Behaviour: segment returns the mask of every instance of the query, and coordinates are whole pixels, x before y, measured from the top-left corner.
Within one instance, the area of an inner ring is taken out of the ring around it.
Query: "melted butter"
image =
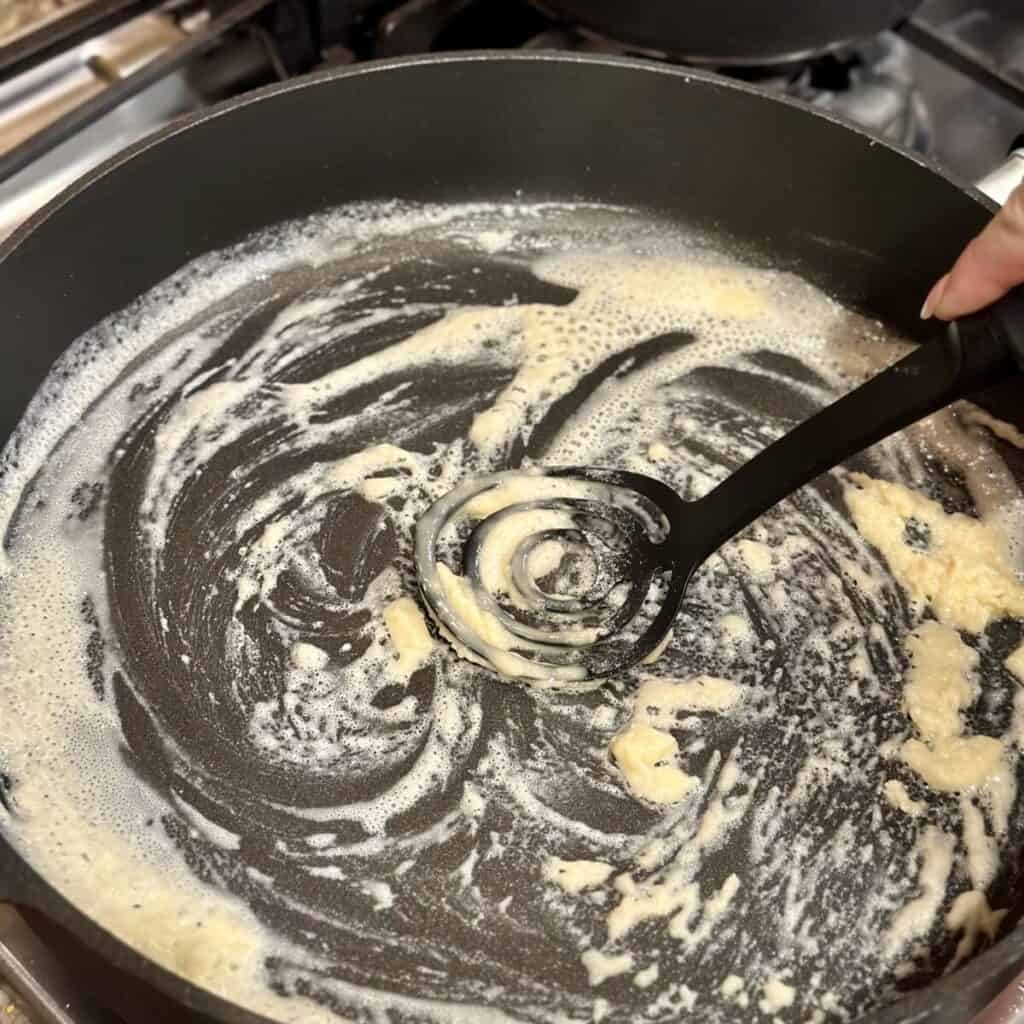
[[[919,836],[914,852],[914,859],[918,861],[917,886],[920,894],[907,902],[893,917],[884,935],[884,941],[892,953],[900,951],[912,940],[922,936],[928,932],[943,902],[954,859],[954,838],[934,826],[928,825]]]
[[[887,780],[883,787],[884,795],[891,805],[909,816],[914,818],[919,817],[925,812],[927,805],[923,802],[912,799],[903,783],[899,780]]]
[[[969,797],[965,796],[961,800],[961,815],[963,823],[963,838],[966,851],[967,870],[971,883],[976,889],[984,891],[994,878],[998,867],[998,840],[1001,836],[990,835],[987,830],[982,810]]]
[[[697,949],[706,943],[719,921],[729,909],[740,887],[740,879],[734,874],[730,874],[719,889],[703,901],[694,886],[687,887],[679,909],[669,921],[668,934],[692,949]]]
[[[762,997],[758,1005],[762,1013],[773,1015],[793,1005],[796,995],[796,989],[777,978],[770,978],[762,987]]]
[[[673,718],[678,711],[706,711],[723,712],[735,706],[742,698],[742,690],[730,680],[709,676],[699,676],[688,680],[661,678],[646,679],[641,684],[634,699],[634,721],[648,721],[651,725]]]
[[[438,563],[436,568],[444,600],[459,621],[480,638],[486,650],[486,661],[451,638],[463,657],[491,667],[505,677],[543,681],[555,679],[575,680],[585,678],[585,669],[575,666],[549,667],[535,663],[512,650],[520,642],[505,627],[495,615],[481,604],[469,580],[452,572],[444,563]]]
[[[968,423],[985,427],[997,437],[1019,448],[1024,448],[1024,433],[1012,425],[991,415],[982,409],[974,407],[966,414],[965,418]]]
[[[600,985],[610,978],[632,971],[634,962],[632,954],[627,953],[617,954],[607,954],[595,949],[585,950],[581,956],[581,960],[588,973],[589,981],[592,986]]]
[[[983,937],[994,941],[1000,924],[1007,912],[1003,910],[993,911],[989,906],[984,893],[974,890],[958,894],[946,915],[946,926],[952,933],[962,933],[958,943],[955,958],[956,963],[962,962],[972,954]]]
[[[729,267],[660,260],[631,264],[615,260],[590,259],[584,267],[563,276],[563,265],[554,261],[540,268],[540,273],[582,287],[578,297],[565,308],[519,306],[510,355],[518,367],[513,379],[488,410],[476,415],[468,436],[486,454],[504,448],[531,418],[540,399],[549,401],[570,393],[580,375],[595,367],[609,353],[636,343],[623,328],[623,320],[658,318],[670,329],[681,330],[708,316],[730,321],[750,321],[773,312],[772,303],[756,278],[738,275]]]
[[[636,859],[638,866],[651,873],[639,881],[630,873],[619,874],[613,882],[620,898],[607,916],[608,941],[614,942],[621,939],[641,923],[654,919],[668,919],[668,933],[692,948],[698,948],[712,936],[717,921],[728,909],[741,883],[736,875],[729,876],[715,895],[705,901],[695,877],[701,859],[705,852],[717,849],[732,826],[741,819],[753,795],[752,789],[744,797],[733,791],[744,779],[738,765],[738,751],[734,751],[720,769],[711,801],[696,821],[681,820],[674,829],[671,841],[656,842],[641,850]]]
[[[1006,772],[1003,742],[999,739],[982,736],[963,736],[962,711],[976,699],[979,690],[972,676],[979,660],[976,652],[963,643],[956,631],[934,622],[925,622],[908,639],[907,645],[911,660],[904,695],[908,713],[920,733],[921,739],[908,739],[901,748],[902,759],[931,786],[940,791],[953,792],[980,786]]]
[[[655,963],[640,971],[635,974],[633,980],[633,984],[640,988],[648,988],[657,981],[660,974],[660,967]]]
[[[698,781],[678,766],[679,750],[677,741],[668,730],[680,710],[721,712],[735,705],[742,698],[739,688],[729,680],[704,676],[690,680],[650,679],[643,682],[636,693],[632,720],[629,726],[610,741],[609,751],[632,792],[645,800],[665,804],[678,802],[694,790]]]
[[[696,787],[697,780],[678,767],[677,761],[679,750],[678,743],[671,734],[641,723],[634,723],[612,740],[609,750],[634,794],[646,800],[662,804],[673,803],[682,799]]]
[[[745,984],[742,978],[735,974],[731,974],[726,976],[723,980],[720,987],[722,994],[727,997],[733,997],[743,990]]]
[[[991,524],[960,513],[946,513],[939,504],[901,485],[853,474],[854,485],[845,489],[846,502],[860,533],[882,553],[892,571],[913,599],[932,608],[942,623],[976,633],[983,631],[992,620],[1005,615],[1024,616],[1024,590],[1008,560],[1004,536]],[[907,525],[912,522],[925,526],[929,537],[926,548],[915,546],[907,541]]]
[[[563,860],[552,856],[546,862],[544,868],[544,876],[547,880],[556,884],[569,894],[577,894],[587,889],[598,887],[608,880],[614,870],[612,866],[604,862],[589,860]]]
[[[670,461],[672,457],[671,449],[663,442],[659,441],[655,441],[648,446],[647,451],[647,458],[652,462],[657,463]]]
[[[748,569],[757,577],[765,577],[771,574],[772,568],[772,556],[770,548],[766,545],[757,541],[745,539],[737,542],[737,548]]]
[[[480,578],[484,586],[491,592],[500,592],[515,598],[517,590],[509,574],[514,554],[526,539],[543,531],[573,528],[571,518],[564,512],[541,509],[515,515],[490,533],[480,552]],[[556,541],[545,541],[531,552],[529,568],[535,580],[557,569],[562,560],[562,548]]]
[[[290,657],[293,663],[297,668],[308,671],[317,671],[326,668],[329,663],[329,656],[327,652],[313,644],[306,643],[301,641],[294,644],[290,650]]]
[[[420,512],[466,476],[497,469],[589,372],[638,343],[679,333],[679,344],[635,365],[627,359],[564,424],[547,423],[542,465],[631,464],[695,498],[790,425],[715,383],[735,372],[820,406],[849,384],[829,356],[835,336],[877,333],[789,274],[748,268],[711,247],[668,246],[655,253],[630,219],[615,238],[577,246],[556,237],[556,210],[420,211],[410,220],[384,211],[280,238],[189,272],[79,347],[81,373],[60,404],[38,404],[7,464],[4,494],[10,558],[0,595],[0,688],[20,719],[0,745],[16,812],[2,817],[5,834],[55,887],[148,956],[234,1002],[284,1022],[364,1019],[392,1016],[453,1021],[674,1019],[696,1010],[709,1022],[743,1021],[751,997],[788,1020],[865,1010],[853,977],[883,977],[925,939],[962,876],[972,884],[945,922],[968,954],[1000,924],[984,893],[1017,805],[1001,772],[894,828],[874,816],[887,766],[863,708],[893,705],[886,668],[930,604],[947,625],[969,628],[955,592],[904,580],[890,495],[869,484],[884,565],[834,506],[811,487],[760,520],[755,533],[704,566],[657,667],[578,699],[536,688],[502,686],[434,641],[413,603],[407,539]],[[531,303],[453,308],[427,294],[388,308],[388,270],[420,242],[431,231],[475,262],[528,233],[530,239],[503,267],[576,292],[565,306]],[[137,569],[197,580],[186,607],[155,587],[152,645],[170,657],[152,677],[123,657],[106,594],[104,516],[128,499],[117,478],[133,459],[141,496]],[[977,543],[995,591],[979,621],[1015,613],[1006,552],[988,520],[973,532],[925,504],[936,536],[958,583],[974,585],[956,545]],[[352,565],[345,526],[369,505],[376,521],[364,538],[397,537],[398,555],[361,590],[338,585],[336,564]],[[125,731],[111,688],[115,670],[125,679],[118,701],[139,700],[173,789],[141,780],[120,756],[140,743]],[[913,445],[897,437],[869,456],[878,471],[924,489],[930,478]],[[319,283],[275,308],[234,289],[297,268]],[[189,733],[210,729],[218,756],[240,754],[247,768],[229,779],[248,801],[240,814]],[[526,466],[518,483],[475,498],[474,522],[548,486]],[[437,376],[477,374],[465,395],[453,384],[447,411],[422,399]],[[607,750],[615,740],[655,795],[675,786],[681,799],[644,798]],[[937,741],[909,719],[924,749],[969,739],[943,707]],[[448,582],[487,632],[494,626],[453,563]],[[890,633],[878,625],[900,601],[894,575],[920,604]],[[556,571],[564,554],[552,544],[532,552],[532,578]],[[160,700],[173,683],[192,728],[179,734]],[[892,919],[881,945],[858,940],[858,921]],[[143,417],[156,417],[151,449],[134,442]],[[543,962],[509,956],[509,949],[533,949],[543,928]],[[485,572],[500,590],[507,540]],[[787,376],[785,359],[814,368],[816,381]],[[99,657],[83,599],[109,644]],[[972,478],[1006,483],[982,457]],[[366,252],[395,243],[385,258],[367,268]],[[779,918],[778,929],[761,928],[765,905]],[[719,968],[741,962],[747,983]],[[982,442],[954,435],[969,453]]]
[[[422,612],[414,600],[408,597],[402,597],[388,604],[383,611],[383,617],[397,655],[396,668],[399,674],[407,678],[414,672],[423,667],[435,649],[434,641],[429,632]]]
[[[547,540],[541,542],[532,549],[527,560],[527,568],[532,579],[539,580],[552,573],[556,572],[561,565],[564,557],[564,546],[557,541],[553,540]]]

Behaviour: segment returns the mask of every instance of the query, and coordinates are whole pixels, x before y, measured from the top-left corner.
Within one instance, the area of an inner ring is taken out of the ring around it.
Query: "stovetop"
[[[6,0],[0,11],[0,45],[39,28],[45,23],[68,13],[75,7],[91,2],[91,0]]]
[[[524,48],[629,53],[629,48],[550,19],[524,0],[50,0],[16,0],[22,16],[7,15],[18,31],[0,39],[0,238],[8,233],[38,206],[98,162],[175,117],[219,99],[320,66],[440,50]],[[728,69],[732,74],[845,116],[895,141],[930,154],[965,181],[977,178],[999,161],[1024,124],[1024,7],[1019,0],[929,0],[907,28],[839,49],[812,62],[780,67]],[[35,33],[25,12],[34,7],[43,19]],[[673,61],[669,53],[645,57]]]
[[[320,67],[400,55],[457,49],[543,49],[627,53],[630,49],[553,20],[524,0],[0,0],[0,239],[67,184],[106,157],[177,116],[260,85]],[[849,118],[890,139],[930,155],[964,182],[975,180],[1001,160],[1024,127],[1024,4],[1019,0],[928,0],[908,25],[804,63],[777,67],[730,68],[728,73]],[[199,1024],[204,1020],[109,967],[56,926],[0,906],[0,973],[29,995],[28,1020],[35,1024]],[[672,54],[647,54],[644,59],[673,61]]]

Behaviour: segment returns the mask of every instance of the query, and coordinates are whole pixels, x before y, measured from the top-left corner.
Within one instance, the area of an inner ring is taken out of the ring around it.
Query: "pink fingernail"
[[[931,318],[932,314],[942,298],[948,284],[950,275],[946,274],[936,282],[928,294],[922,306],[920,313],[920,319],[925,320]]]

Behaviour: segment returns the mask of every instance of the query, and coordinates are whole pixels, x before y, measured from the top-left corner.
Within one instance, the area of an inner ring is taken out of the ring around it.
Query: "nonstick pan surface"
[[[244,101],[139,149],[48,209],[4,251],[0,295],[18,345],[8,352],[9,427],[59,350],[115,313],[62,363],[51,385],[112,443],[89,448],[61,436],[53,400],[38,401],[8,454],[8,485],[34,480],[11,520],[9,551],[46,521],[61,539],[37,552],[78,612],[86,671],[66,673],[77,638],[49,635],[47,678],[5,675],[7,894],[38,906],[186,1002],[230,1019],[252,1019],[238,1004],[285,1019],[367,1015],[366,999],[401,1020],[427,1019],[446,1000],[476,1020],[491,1012],[527,1019],[571,1017],[743,1019],[758,1006],[798,1020],[840,1004],[862,1019],[959,1019],[1016,966],[1020,827],[1012,814],[989,898],[1008,913],[1000,942],[946,979],[958,939],[936,920],[901,957],[878,960],[896,889],[911,901],[920,826],[882,803],[877,787],[895,771],[877,748],[908,728],[900,704],[900,639],[915,620],[896,587],[871,600],[845,590],[822,609],[845,610],[874,641],[875,684],[849,703],[838,650],[820,643],[821,627],[807,581],[837,570],[846,540],[840,482],[830,477],[765,522],[765,542],[801,534],[809,546],[769,601],[727,557],[699,582],[666,673],[724,672],[721,654],[700,642],[728,606],[745,613],[755,635],[730,667],[751,696],[743,716],[701,716],[686,737],[708,792],[691,823],[702,821],[717,791],[739,821],[690,865],[696,911],[671,934],[656,920],[628,936],[631,968],[594,987],[579,953],[603,945],[603,919],[622,891],[609,884],[572,899],[542,878],[546,855],[613,861],[621,874],[646,838],[689,827],[625,793],[602,751],[628,714],[631,679],[585,694],[538,693],[436,660],[402,684],[354,668],[380,638],[352,608],[389,564],[395,593],[413,591],[406,554],[411,509],[317,481],[318,469],[381,443],[416,453],[426,490],[449,470],[443,453],[513,375],[501,345],[437,363],[431,347],[369,372],[345,370],[460,306],[568,305],[580,285],[532,269],[538,255],[612,246],[641,260],[701,247],[783,275],[791,271],[896,328],[910,329],[913,300],[987,216],[982,204],[932,170],[837,123],[718,81],[629,62],[528,56],[417,60],[320,79]],[[528,438],[456,470],[549,457],[574,411],[671,364],[684,379],[686,415],[662,429],[714,476],[820,403],[837,387],[830,359],[782,359],[767,336],[701,362],[695,332],[658,330],[584,373],[573,400],[550,406]],[[1004,730],[1015,684],[999,665],[1019,639],[1012,623],[1001,624],[982,651],[986,696],[971,712],[974,732]],[[960,481],[907,440],[858,464],[872,473],[906,474],[952,507],[969,501]],[[336,684],[294,700],[285,681],[316,656],[296,643],[326,652]],[[604,428],[605,458],[624,459],[636,412],[619,403]],[[834,311],[827,342],[855,347],[879,341],[861,319]],[[69,770],[76,799],[46,822],[33,799]],[[734,913],[714,929],[707,902],[737,877]],[[794,277],[769,278],[799,312],[819,309]],[[68,459],[36,479],[34,455],[60,441]],[[165,427],[186,402],[205,441]],[[959,801],[940,797],[926,823],[949,826]],[[720,996],[727,975],[743,977],[748,1006]],[[99,558],[81,569],[56,557],[69,543]],[[251,561],[292,543],[293,561],[255,566]],[[216,250],[140,302],[131,303],[194,257]],[[775,976],[795,990],[790,1007],[764,990]],[[401,204],[323,213],[338,204],[399,198]],[[731,756],[745,782],[718,787]],[[143,851],[153,869],[134,870],[124,850]],[[49,724],[56,678],[68,697]],[[276,544],[260,548],[272,523],[287,523]],[[700,487],[693,465],[673,482]]]

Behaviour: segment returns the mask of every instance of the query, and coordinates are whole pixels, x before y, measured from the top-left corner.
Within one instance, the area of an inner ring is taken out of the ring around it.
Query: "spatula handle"
[[[1024,371],[1024,288],[1018,288],[988,309],[951,325],[945,334],[925,344],[806,421],[751,459],[699,502],[712,542],[702,558],[789,494],[851,456],[958,399],[972,395]]]

